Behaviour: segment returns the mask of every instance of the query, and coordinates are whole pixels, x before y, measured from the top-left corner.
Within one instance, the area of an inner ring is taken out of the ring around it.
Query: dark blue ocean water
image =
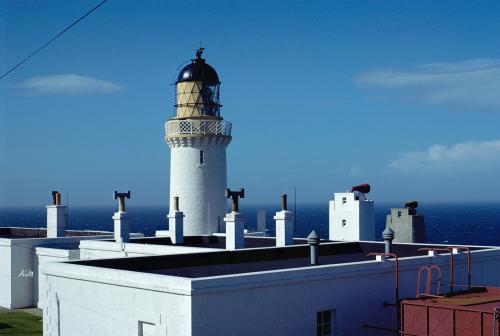
[[[420,204],[418,211],[425,215],[425,219],[428,242],[433,243],[492,245],[500,245],[500,203],[457,204],[459,203]],[[111,218],[115,209],[114,207],[77,207],[69,209],[69,229],[113,230],[113,223]],[[297,205],[297,217],[296,236],[303,237],[307,236],[311,230],[315,229],[322,238],[328,238],[328,204],[323,205]],[[166,215],[169,209],[160,207],[135,207],[130,206],[127,210],[131,217],[132,232],[142,232],[146,235],[153,235],[157,229],[167,229]],[[46,227],[46,211],[44,206],[35,208],[0,208],[0,226]],[[267,213],[267,224],[270,234],[274,235],[274,222],[272,218],[278,208],[277,206],[247,206],[240,210],[246,217],[247,227],[253,229],[256,225],[256,213],[258,209],[265,209]],[[378,238],[385,225],[385,218],[390,208],[400,206],[399,204],[381,203],[376,203],[376,224]]]

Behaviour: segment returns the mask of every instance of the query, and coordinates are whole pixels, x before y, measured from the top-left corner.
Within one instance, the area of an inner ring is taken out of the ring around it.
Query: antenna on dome
[[[196,60],[200,60],[201,58],[201,56],[203,52],[206,49],[202,47],[201,48],[201,44],[200,44],[200,48],[197,49],[195,54],[195,58]]]

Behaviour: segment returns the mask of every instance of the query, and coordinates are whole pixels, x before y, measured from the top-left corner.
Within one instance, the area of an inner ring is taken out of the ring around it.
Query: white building
[[[80,258],[79,243],[86,240],[114,240],[113,232],[84,230],[66,230],[67,212],[67,207],[60,204],[60,193],[53,191],[53,204],[47,206],[47,228],[0,227],[0,306],[11,309],[34,307],[44,307],[43,298],[44,284],[39,274],[40,264],[51,261],[63,261],[76,260]],[[141,237],[144,235],[135,233],[131,237]]]
[[[374,204],[373,200],[366,199],[366,192],[357,191],[355,186],[352,192],[338,193],[334,193],[334,199],[330,201],[329,208],[329,239],[333,241],[371,241],[375,240],[375,225]],[[369,185],[360,185],[363,187],[367,187],[369,193]]]
[[[1,227],[0,232],[0,306],[11,309],[18,308],[35,307],[39,306],[39,265],[46,261],[65,261],[79,259],[79,253],[78,246],[80,241],[90,239],[112,239],[112,232],[78,231],[66,231],[67,237],[46,238],[47,232],[46,228],[19,228]]]
[[[344,242],[320,244],[319,266],[311,266],[309,258],[309,246],[305,245],[177,255],[95,260],[44,264],[43,272],[47,286],[46,294],[47,305],[44,311],[44,335],[128,335],[301,335],[388,335],[384,329],[396,330],[397,308],[390,306],[384,306],[384,302],[395,303],[395,266],[393,260],[377,261],[366,253],[384,251],[383,243]],[[393,250],[399,257],[399,298],[415,296],[418,270],[422,265],[437,264],[443,272],[443,283],[449,283],[449,255],[431,255],[416,250],[424,245],[394,244]],[[497,265],[500,261],[500,249],[475,247],[472,252],[472,284],[478,285],[500,286],[500,276]],[[467,253],[454,255],[455,284],[467,284]]]
[[[210,234],[224,230],[224,218],[227,208],[224,192],[227,186],[226,149],[231,140],[231,123],[223,120],[220,114],[219,92],[220,82],[216,71],[201,58],[203,48],[199,48],[192,62],[181,70],[176,83],[176,115],[165,124],[166,134],[165,138],[171,150],[170,189],[170,209],[174,208],[173,197],[180,197],[180,209],[185,215],[184,235],[189,236],[193,235]]]

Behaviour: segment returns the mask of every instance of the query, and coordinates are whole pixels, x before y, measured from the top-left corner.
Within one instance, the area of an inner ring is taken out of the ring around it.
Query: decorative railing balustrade
[[[231,136],[232,124],[231,122],[218,120],[197,120],[172,120],[168,121],[165,125],[166,135],[168,137],[173,137],[183,135],[202,135],[206,134],[217,135]]]

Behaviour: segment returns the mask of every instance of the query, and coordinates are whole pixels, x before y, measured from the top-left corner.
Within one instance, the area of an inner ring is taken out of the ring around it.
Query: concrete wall
[[[334,193],[334,200],[330,201],[329,208],[329,239],[332,240],[358,241],[363,240],[375,240],[375,228],[374,205],[373,201],[364,199],[363,195],[359,201],[355,199],[356,193],[347,192],[345,193]]]
[[[369,261],[346,264],[330,265],[293,269],[191,279],[68,264],[45,264],[44,273],[49,284],[48,297],[52,298],[51,304],[44,312],[44,335],[54,335],[60,327],[61,335],[139,335],[137,326],[139,315],[158,316],[157,320],[165,321],[157,335],[316,335],[316,312],[326,310],[334,310],[336,335],[346,336],[371,335],[386,335],[388,334],[365,326],[370,325],[388,328],[396,328],[396,308],[383,306],[384,302],[394,303],[394,263],[390,261],[381,262]],[[449,282],[448,268],[449,256],[441,255],[433,257],[423,256],[400,259],[400,297],[414,297],[416,293],[417,272],[420,266],[434,263],[440,266],[443,272],[443,283]],[[473,252],[473,285],[500,286],[500,273],[497,266],[500,261],[500,250]],[[455,256],[455,284],[466,284],[466,254]],[[80,326],[75,331],[74,325]]]
[[[206,136],[189,138],[179,138],[178,141],[169,140],[171,151],[170,192],[170,209],[173,208],[173,197],[179,196],[179,210],[185,214],[184,223],[184,235],[190,235],[211,234],[220,230],[224,225],[223,219],[226,213],[227,205],[224,193],[227,186],[226,157],[226,147],[229,143],[228,137]],[[200,151],[204,152],[204,163],[200,165]]]
[[[390,215],[387,215],[386,224],[388,224],[395,233],[394,243],[424,243],[426,240],[426,234],[424,216],[419,214],[411,215],[409,208],[392,208]]]

